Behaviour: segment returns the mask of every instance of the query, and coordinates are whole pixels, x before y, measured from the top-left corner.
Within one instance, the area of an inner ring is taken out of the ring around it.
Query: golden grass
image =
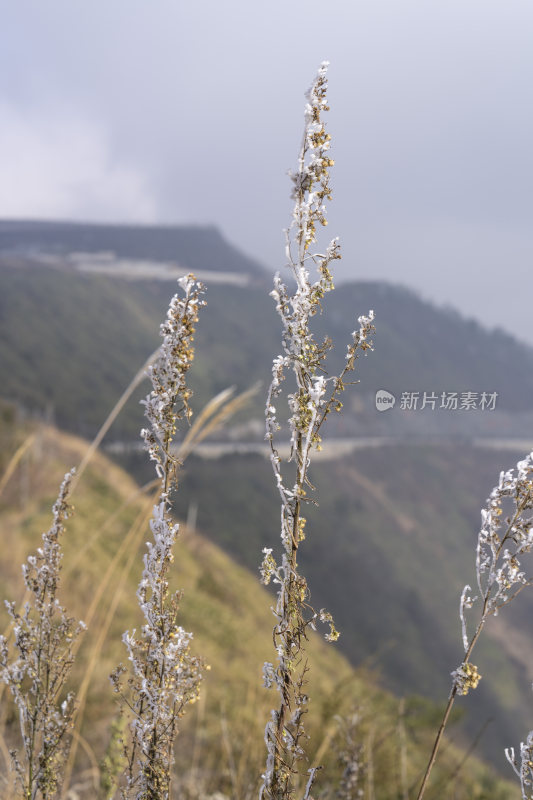
[[[34,432],[28,436],[12,455],[8,463],[0,480],[0,495],[2,494],[6,486],[13,475],[22,458],[29,449],[34,445],[36,438],[36,433]]]
[[[211,792],[219,790],[241,800],[254,794],[263,759],[263,732],[273,696],[261,687],[261,666],[271,656],[272,598],[249,571],[236,565],[216,546],[182,526],[172,582],[185,590],[180,606],[180,624],[194,632],[194,648],[212,667],[205,677],[202,700],[182,720],[176,759],[184,777]],[[95,766],[104,755],[109,724],[115,715],[115,704],[107,674],[125,655],[120,639],[123,631],[140,623],[135,593],[141,568],[142,534],[151,511],[151,502],[124,472],[95,451],[76,492],[76,514],[69,520],[65,537],[65,567],[62,575],[61,600],[73,614],[92,623],[81,645],[73,678],[80,701],[73,752],[71,785],[80,785],[84,773],[89,787],[83,797],[95,797]],[[378,689],[367,676],[356,674],[335,648],[312,635],[308,651],[312,666],[308,690],[312,700],[308,725],[314,747],[314,758],[332,767],[333,714],[349,712],[355,703],[363,710],[361,733],[368,746],[370,776],[366,786],[367,796],[394,797],[399,788],[397,770],[386,769],[398,760],[397,731],[398,701]],[[8,586],[15,586],[20,574],[20,555],[36,548],[40,532],[49,527],[51,505],[65,468],[78,461],[88,449],[85,441],[45,428],[41,462],[31,468],[40,473],[30,476],[35,490],[27,508],[6,508],[0,516],[0,532],[5,550],[18,560],[9,566]],[[412,784],[422,769],[424,744],[428,731],[418,731],[418,745],[407,732],[408,778]],[[453,773],[462,756],[452,746],[444,754],[437,779]],[[464,767],[471,788],[483,771],[473,759]],[[372,734],[371,724],[388,732],[383,741]],[[477,797],[474,791],[456,795],[463,800]]]

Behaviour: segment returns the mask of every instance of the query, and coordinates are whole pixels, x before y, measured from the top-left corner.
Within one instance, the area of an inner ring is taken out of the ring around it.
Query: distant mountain
[[[70,222],[15,220],[0,220],[0,255],[32,257],[38,260],[44,256],[68,263],[68,258],[74,254],[105,254],[116,259],[174,263],[189,271],[235,272],[252,276],[263,275],[263,267],[227,242],[214,226],[153,226],[98,224]]]
[[[479,508],[504,464],[501,454],[452,447],[453,438],[533,437],[533,350],[500,330],[488,330],[450,310],[431,305],[403,287],[377,282],[358,282],[344,285],[323,300],[324,313],[315,317],[317,339],[329,334],[335,344],[330,372],[338,370],[358,316],[373,308],[376,313],[375,352],[357,362],[359,385],[346,391],[344,413],[330,419],[329,436],[392,438],[399,444],[362,451],[316,466],[311,477],[319,488],[320,509],[309,512],[309,548],[302,551],[302,567],[309,576],[314,605],[331,607],[343,632],[341,645],[354,663],[379,667],[388,685],[398,692],[422,692],[440,699],[446,694],[448,675],[461,657],[456,593],[472,578],[472,549],[479,521]],[[159,342],[158,329],[177,284],[151,256],[143,276],[119,264],[117,270],[79,269],[78,251],[65,247],[60,255],[23,245],[0,252],[0,393],[23,410],[53,418],[62,427],[92,437],[122,392]],[[266,387],[271,375],[272,359],[280,350],[280,326],[263,272],[244,283],[207,282],[208,307],[201,312],[196,338],[197,356],[191,374],[195,409],[229,384],[244,389],[259,378]],[[280,513],[267,462],[256,456],[232,456],[216,461],[189,461],[178,500],[180,515],[197,502],[199,527],[245,565],[256,569],[262,545],[276,546]],[[468,730],[471,737],[490,713],[499,722],[484,738],[485,752],[501,754],[501,745],[518,741],[530,727],[527,701],[530,655],[526,632],[533,607],[527,606],[521,617],[514,616],[510,640],[497,624],[481,649],[483,682],[472,703],[482,703]],[[498,402],[495,410],[424,409],[401,409],[403,393],[433,394],[496,393]],[[140,387],[110,433],[115,440],[136,441],[143,419],[138,400],[148,389]],[[264,393],[226,436],[262,440]],[[380,389],[396,395],[396,407],[383,413],[376,409],[375,394]],[[437,437],[440,447],[414,447],[409,440]],[[96,263],[108,267],[111,261],[98,243]],[[200,260],[197,271],[209,271],[210,261]],[[233,275],[241,273],[227,261],[224,266]],[[127,467],[137,470],[132,455]]]
[[[196,407],[230,384],[243,390],[258,379],[266,385],[270,379],[272,358],[280,351],[280,325],[268,293],[270,282],[264,271],[225,243],[214,229],[133,228],[74,224],[2,222],[0,228],[0,393],[30,412],[50,415],[60,426],[87,436],[93,435],[127,385],[159,342],[158,330],[180,273],[166,262],[150,260],[174,253],[175,264],[183,263],[206,278],[208,307],[203,311],[197,333],[197,359],[191,375]],[[372,307],[376,313],[375,353],[359,360],[356,377],[362,381],[355,391],[346,393],[344,415],[331,420],[328,434],[340,436],[466,436],[519,437],[533,430],[533,349],[500,330],[488,330],[450,309],[436,307],[401,286],[367,281],[345,284],[323,300],[324,314],[314,317],[317,339],[329,335],[336,345],[331,355],[330,374],[340,368],[350,332],[358,326],[357,317]],[[138,401],[145,391],[140,389],[111,432],[112,439],[134,439],[143,421]],[[443,399],[454,394],[458,399],[469,394],[476,398],[477,410],[442,409]],[[396,407],[383,413],[376,410],[375,395],[382,388],[396,397]],[[263,419],[262,400],[258,399],[245,418]],[[496,410],[479,409],[481,397],[496,396]],[[417,410],[402,409],[402,397],[417,395]],[[109,247],[122,254],[121,260],[101,249]],[[431,401],[423,411],[424,392]]]

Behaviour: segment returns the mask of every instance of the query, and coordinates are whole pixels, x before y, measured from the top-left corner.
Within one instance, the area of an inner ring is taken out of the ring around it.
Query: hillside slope
[[[489,331],[449,310],[436,308],[399,286],[371,282],[347,284],[324,300],[324,314],[315,318],[318,339],[328,334],[338,346],[332,355],[330,372],[337,370],[358,315],[373,307],[376,313],[375,354],[358,362],[359,388],[347,398],[344,416],[330,425],[330,435],[419,435],[423,434],[517,436],[533,424],[533,350],[500,331]],[[96,274],[70,272],[20,259],[15,263],[0,256],[0,383],[2,395],[32,412],[51,415],[59,426],[92,437],[130,381],[158,344],[158,328],[176,284],[173,280],[128,280]],[[191,377],[197,408],[222,389],[233,384],[243,390],[257,380],[269,382],[272,359],[279,349],[279,324],[268,289],[261,285],[242,286],[211,284],[207,291],[208,308],[203,312],[197,333],[197,360]],[[455,411],[432,409],[410,411],[399,408],[402,392],[434,393],[439,399],[442,392],[498,393],[495,411]],[[143,417],[137,402],[144,392],[138,391],[112,430],[111,437],[120,440],[136,439]],[[374,399],[377,389],[386,389],[397,396],[396,408],[384,414],[376,411]],[[263,417],[262,400],[258,400],[247,416]]]
[[[204,655],[212,668],[206,677],[201,702],[184,718],[177,753],[178,765],[185,778],[193,781],[196,792],[222,790],[235,797],[254,796],[263,759],[262,732],[272,700],[270,693],[260,687],[261,662],[272,657],[270,599],[252,574],[235,564],[215,546],[193,532],[183,530],[176,554],[176,582],[185,589],[181,611],[181,624],[194,631],[196,651]],[[78,788],[82,797],[96,797],[95,768],[107,744],[109,723],[117,713],[107,675],[124,654],[120,639],[123,631],[139,623],[134,596],[147,529],[142,524],[135,534],[135,523],[151,508],[130,478],[102,456],[97,456],[74,494],[75,515],[69,522],[65,541],[62,598],[72,613],[82,617],[90,624],[75,670],[74,685],[91,676],[81,732],[83,737],[73,781],[85,773],[85,790]],[[363,673],[356,674],[334,648],[315,637],[309,642],[311,709],[308,728],[312,735],[312,750],[334,769],[333,740],[336,727],[332,715],[357,709],[362,718],[359,734],[365,747],[365,760],[371,764],[376,798],[385,800],[399,796],[399,773],[389,765],[399,760],[398,701],[381,690]],[[21,431],[6,414],[1,431],[3,445],[0,466],[3,473],[9,461],[8,452],[27,435],[35,436],[0,499],[0,534],[4,545],[0,581],[1,594],[14,599],[21,596],[19,565],[37,545],[40,531],[50,526],[50,508],[63,472],[82,458],[87,444],[50,428]],[[435,775],[435,792],[454,782],[454,797],[463,800],[511,800],[516,789],[499,781],[472,757],[464,766],[462,753],[449,746]],[[435,712],[414,699],[407,702],[407,751],[410,783],[418,777],[435,720]],[[9,740],[14,733],[8,718],[4,735]],[[128,563],[130,554],[135,557],[132,570]],[[122,549],[122,555],[113,566],[114,557]],[[93,614],[90,606],[100,597]]]
[[[503,453],[461,445],[421,446],[404,444],[359,450],[347,457],[314,463],[310,476],[318,506],[306,509],[308,537],[300,551],[300,563],[309,580],[314,604],[330,609],[342,634],[338,646],[354,665],[369,665],[378,670],[385,684],[399,694],[406,691],[421,693],[439,703],[449,692],[449,673],[461,662],[462,650],[458,606],[464,584],[475,585],[475,550],[481,510],[502,469],[511,468],[524,453]],[[191,458],[186,465],[176,506],[179,514],[186,514],[189,502],[198,504],[198,524],[202,531],[241,563],[253,569],[263,545],[278,549],[279,517],[277,492],[268,461],[256,455],[236,455],[210,460]],[[533,702],[529,686],[533,678],[533,638],[531,634],[533,591],[526,591],[487,626],[473,659],[484,677],[478,690],[459,702],[466,712],[464,729],[471,739],[488,718],[494,720],[484,733],[480,748],[497,763],[504,764],[503,748],[533,726]],[[130,456],[126,465],[141,476],[139,457]],[[533,566],[524,559],[527,574],[531,574]]]

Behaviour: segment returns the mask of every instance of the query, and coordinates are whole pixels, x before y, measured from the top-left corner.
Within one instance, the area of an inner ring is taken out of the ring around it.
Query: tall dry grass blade
[[[338,729],[338,724],[333,720],[326,728],[322,739],[314,755],[311,763],[316,764],[320,763],[328,751]]]
[[[200,695],[197,705],[197,710],[192,752],[191,763],[188,779],[188,784],[193,784],[197,776],[198,767],[201,762],[201,753],[203,748],[202,743],[202,734],[206,711],[206,706],[207,686],[204,686],[203,690]]]
[[[83,544],[77,549],[75,554],[68,562],[63,573],[65,576],[75,569],[78,564],[83,561],[88,551],[95,546],[104,533],[111,529],[117,520],[127,507],[158,485],[158,480],[153,480],[132,492],[113,514],[107,518],[104,524],[98,528],[92,536],[86,538]]]
[[[232,796],[237,799],[239,796],[236,765],[231,740],[229,734],[227,721],[224,709],[221,706],[221,714],[220,719],[223,743],[227,758],[228,766],[232,789]]]
[[[75,721],[75,729],[78,733],[81,726],[89,689],[93,674],[107,637],[114,617],[125,588],[126,582],[130,573],[137,555],[140,544],[140,535],[137,541],[121,571],[120,576],[113,594],[112,600],[90,655],[85,674],[78,693],[79,701],[77,709],[77,717]],[[70,782],[77,752],[77,748],[74,744],[71,749],[71,755],[65,773],[65,785]],[[137,533],[142,533],[142,527]]]
[[[128,385],[94,438],[86,452],[77,470],[76,478],[73,484],[74,491],[90,461],[99,447],[105,436],[125,405],[141,382],[147,377],[146,372],[157,356],[160,348],[158,348],[147,360]]]
[[[188,456],[193,452],[196,445],[202,441],[216,429],[222,426],[234,414],[243,407],[257,391],[259,384],[257,384],[236,397],[231,403],[227,402],[233,393],[233,388],[228,388],[210,400],[202,410],[194,424],[189,430],[178,450],[177,458],[183,463]],[[159,481],[155,479],[130,495],[105,523],[92,536],[87,539],[67,566],[65,572],[67,573],[80,563],[88,550],[95,545],[104,532],[110,529],[123,510],[141,494],[158,485]],[[90,462],[110,426],[115,420],[128,398],[140,382],[139,377],[142,371],[139,371],[102,427],[99,433],[88,449],[78,468],[76,486],[84,471]],[[143,368],[151,364],[158,351],[154,352]],[[219,411],[208,424],[209,417]]]
[[[187,450],[190,441],[194,440],[198,432],[212,415],[231,398],[235,391],[235,387],[228,387],[210,399],[199,413],[193,423],[189,428],[181,444],[184,450]]]
[[[0,495],[1,495],[21,460],[27,451],[35,442],[37,435],[35,432],[27,437],[24,441],[17,449],[9,461],[0,481]]]
[[[210,414],[205,416],[202,422],[202,426],[198,426],[195,430],[191,428],[184,440],[179,446],[177,450],[177,457],[182,462],[193,452],[195,447],[202,442],[206,438],[225,424],[233,415],[246,406],[249,401],[259,390],[262,383],[258,382],[251,387],[230,400],[233,390],[210,410]],[[216,397],[221,398],[223,395],[230,392],[230,390],[226,390]],[[211,419],[207,418],[211,415]]]
[[[12,767],[12,761],[11,756],[3,735],[0,732],[0,752],[2,756],[3,760],[5,764],[5,772],[1,773],[4,777],[9,776],[11,782],[14,777],[14,773]]]
[[[372,725],[369,730],[368,734],[366,738],[365,747],[366,758],[365,762],[366,772],[366,780],[365,784],[366,792],[365,794],[366,800],[375,800],[374,765],[374,753],[375,731],[375,727]]]
[[[103,596],[110,583],[111,579],[116,576],[118,565],[125,553],[129,551],[129,556],[120,572],[119,580],[103,624],[99,626],[99,633],[88,656],[88,661],[83,680],[78,692],[78,701],[74,715],[74,729],[78,734],[81,728],[87,695],[91,679],[116,609],[125,581],[131,570],[133,562],[137,555],[142,535],[145,530],[152,513],[152,507],[157,495],[154,492],[154,497],[140,512],[115,554],[98,586],[86,615],[89,629]],[[67,790],[72,774],[77,752],[77,742],[75,741],[71,748],[65,772],[65,791]]]
[[[246,740],[240,748],[240,756],[237,768],[237,784],[239,788],[239,795],[242,799],[249,797],[249,785],[247,793],[245,792],[247,776],[251,775],[255,778],[256,772],[256,766],[259,761],[262,744],[260,737],[254,737],[250,735],[236,740],[239,741]],[[248,686],[245,702],[245,708],[255,708],[259,709],[259,688],[255,682]],[[254,779],[253,791],[255,796],[256,788]],[[258,726],[258,732],[262,728]]]
[[[405,725],[405,698],[403,697],[399,701],[398,716],[398,735],[399,757],[399,796],[404,800],[409,800],[408,783],[408,766],[407,739]]]
[[[124,538],[108,566],[94,594],[91,602],[87,610],[85,619],[89,621],[86,624],[90,627],[100,604],[102,598],[112,579],[115,574],[117,566],[125,552],[127,552],[130,547],[134,547],[138,538],[146,526],[152,512],[152,503],[149,507],[143,508],[139,513],[135,521]]]
[[[99,774],[100,772],[98,763],[93,749],[85,738],[77,731],[73,729],[72,735],[75,740],[81,747],[87,756],[91,766],[89,773],[92,779],[94,789],[98,791],[99,785]]]

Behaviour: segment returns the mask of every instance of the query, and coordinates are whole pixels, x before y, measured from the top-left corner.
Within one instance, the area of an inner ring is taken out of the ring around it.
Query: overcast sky
[[[340,236],[344,255],[337,272],[343,278],[382,278],[411,286],[437,303],[448,303],[492,326],[500,325],[533,343],[532,295],[533,291],[533,2],[529,0],[271,0],[262,4],[244,0],[32,0],[0,0],[0,216],[130,222],[215,223],[230,240],[274,270],[283,267],[283,233],[290,216],[288,168],[294,167],[302,129],[304,95],[321,61],[328,58],[331,112],[327,115],[334,159],[328,233]]]

